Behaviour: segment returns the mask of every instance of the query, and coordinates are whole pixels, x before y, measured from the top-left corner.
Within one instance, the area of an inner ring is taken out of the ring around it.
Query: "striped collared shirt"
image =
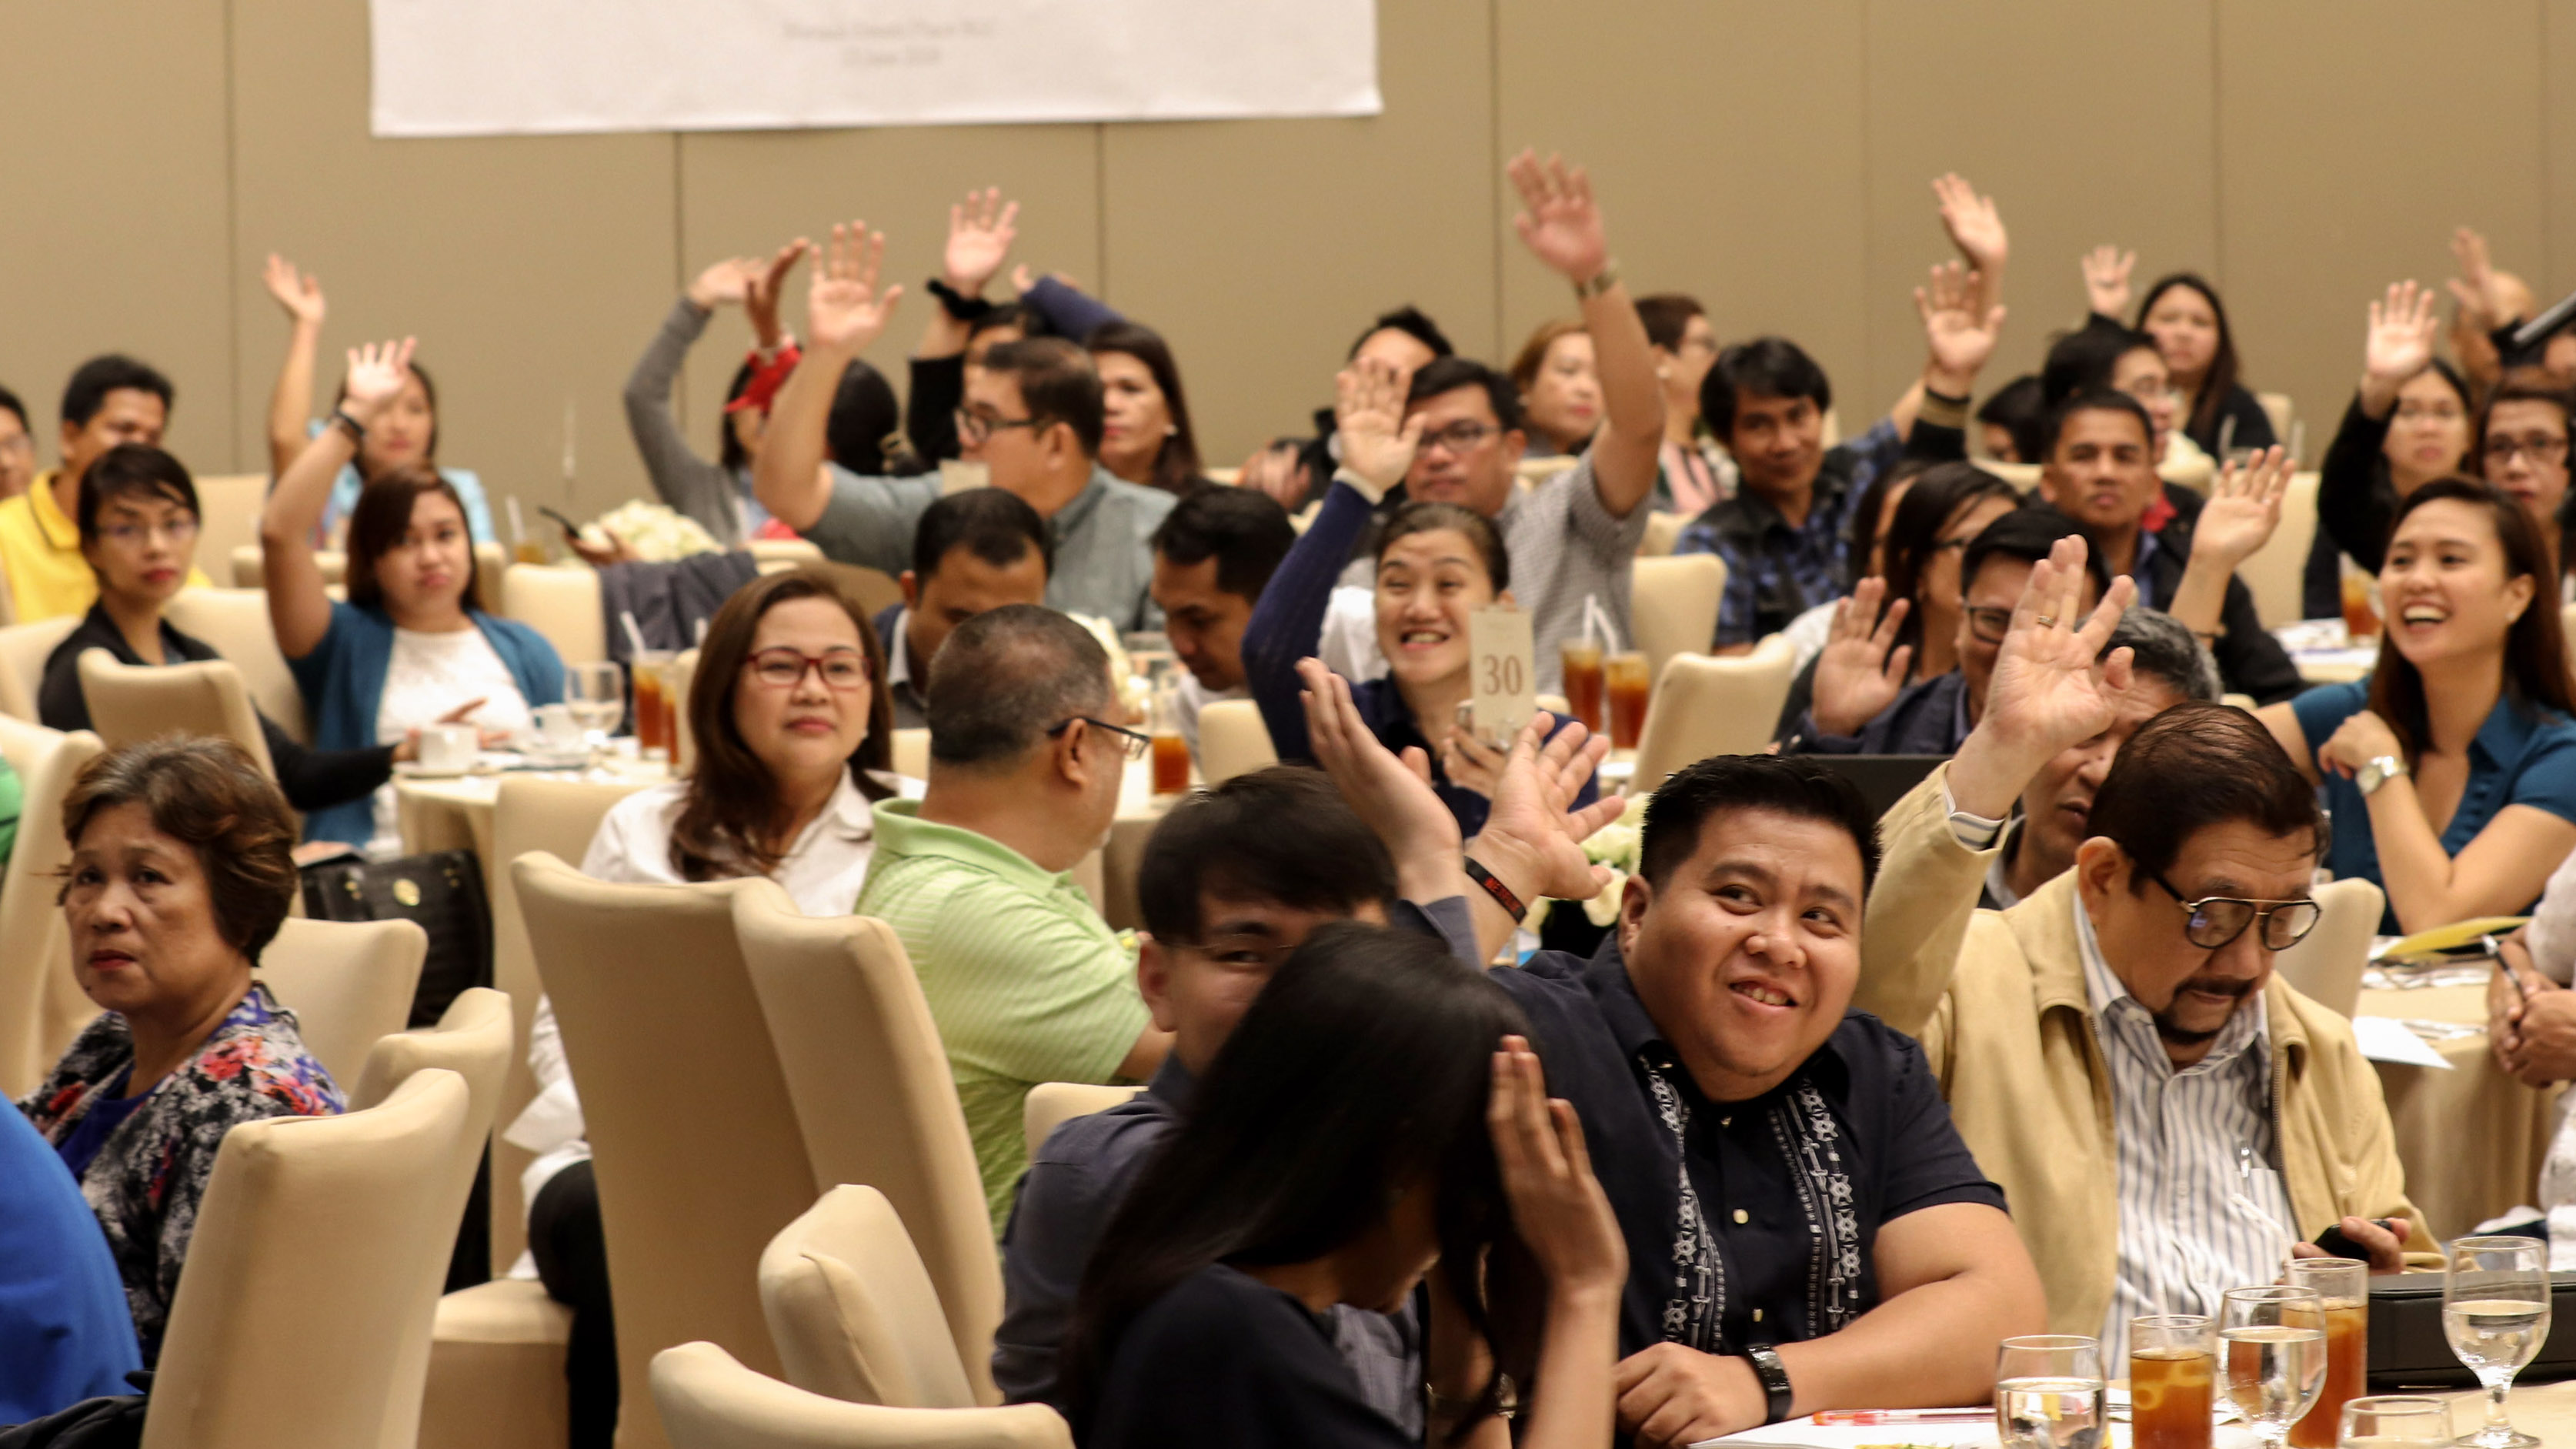
[[[2106,1373],[2118,1374],[2125,1366],[2130,1318],[2154,1314],[2218,1314],[2225,1289],[2275,1282],[2295,1229],[2287,1189],[2275,1163],[2276,1132],[2269,1076],[2271,1059],[2265,1003],[2259,992],[2235,1011],[2202,1061],[2176,1071],[2148,1011],[2109,970],[2080,894],[2072,900],[2095,1031],[2111,1075],[2117,1149],[2118,1257],[2114,1289],[2100,1334]]]

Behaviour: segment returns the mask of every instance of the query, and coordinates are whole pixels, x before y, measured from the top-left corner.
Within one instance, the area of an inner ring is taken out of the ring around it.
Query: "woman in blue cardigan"
[[[562,699],[563,665],[549,644],[527,626],[475,610],[476,574],[466,509],[451,485],[428,467],[392,469],[368,480],[350,517],[345,603],[330,599],[310,540],[337,475],[364,444],[367,430],[402,391],[413,343],[407,340],[349,351],[344,399],[326,426],[279,476],[261,518],[267,595],[276,637],[312,713],[317,747],[339,750],[399,741],[423,724],[469,720],[488,733],[515,734],[527,728],[533,707]],[[366,846],[371,854],[390,854],[398,841],[390,786],[374,798],[320,810],[307,818],[307,837]]]

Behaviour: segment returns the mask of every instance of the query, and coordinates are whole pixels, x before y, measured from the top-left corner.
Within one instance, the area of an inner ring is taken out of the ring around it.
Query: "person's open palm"
[[[2080,259],[2090,308],[2095,314],[2116,318],[2124,312],[2130,300],[2131,276],[2136,259],[2135,251],[2123,251],[2115,245],[2106,244],[2095,247]]]
[[[1495,1052],[1487,1121],[1513,1229],[1547,1278],[1551,1290],[1615,1286],[1627,1278],[1625,1238],[1592,1169],[1579,1121],[1569,1102],[1547,1097],[1540,1061],[1524,1038],[1506,1035]]]
[[[2008,258],[2008,234],[1992,196],[1978,194],[1970,183],[1955,173],[1947,173],[1932,182],[1945,232],[1971,264],[1990,276],[2000,271]]]
[[[2395,389],[2430,365],[2440,325],[2431,291],[2410,280],[2388,286],[2384,299],[2369,303],[2365,348],[2366,380],[2393,398]]]
[[[1405,417],[1405,386],[1394,368],[1379,358],[1360,357],[1336,376],[1336,424],[1343,464],[1378,489],[1381,495],[1405,478],[1417,450],[1423,425],[1422,416]]]
[[[703,269],[687,289],[690,299],[702,309],[711,311],[717,306],[740,304],[746,301],[761,263],[749,258],[732,257],[720,260]]]
[[[300,273],[293,264],[274,252],[267,257],[262,276],[266,289],[294,321],[318,327],[326,317],[326,302],[320,281],[309,273]]]
[[[863,221],[834,225],[828,251],[815,267],[808,297],[808,335],[815,346],[853,352],[863,350],[881,333],[904,289],[899,285],[878,289],[884,244],[883,233],[872,233]]]
[[[1953,260],[1933,266],[1926,287],[1916,289],[1914,296],[1933,360],[1942,371],[1969,377],[1981,370],[1997,345],[2006,309],[1998,304],[1980,314],[1976,307],[1984,286],[1982,275]]]
[[[1536,895],[1586,900],[1609,882],[1609,868],[1591,862],[1580,843],[1626,810],[1624,799],[1610,795],[1578,810],[1569,807],[1609,752],[1610,741],[1572,720],[1559,730],[1551,714],[1539,710],[1523,725],[1496,779],[1487,820],[1478,837],[1478,847],[1507,847],[1528,863]]]
[[[779,323],[779,308],[786,276],[811,247],[810,240],[800,237],[780,247],[766,264],[755,263],[742,301],[758,342],[763,351],[774,350],[784,338]]]
[[[2450,246],[2462,274],[2446,284],[2468,320],[2483,334],[2514,320],[2503,276],[2492,267],[2490,244],[2483,234],[2469,226],[2456,227]]]
[[[370,343],[347,351],[343,406],[364,422],[371,421],[402,389],[416,341],[408,336],[399,342]]]
[[[1606,231],[1586,172],[1580,167],[1568,167],[1559,156],[1552,155],[1543,162],[1527,148],[1508,164],[1507,171],[1521,197],[1523,209],[1515,218],[1515,228],[1528,250],[1548,267],[1578,284],[1595,278],[1609,265]]]
[[[1813,680],[1811,713],[1820,732],[1837,736],[1853,735],[1892,704],[1907,682],[1914,646],[1894,643],[1911,602],[1900,598],[1880,613],[1887,583],[1879,576],[1862,579],[1851,596],[1837,603],[1829,640],[1819,655]]]
[[[989,187],[980,192],[970,191],[962,204],[952,205],[948,237],[943,255],[943,270],[946,283],[964,296],[978,296],[1005,263],[1016,237],[1017,202],[1003,203],[998,187]]]
[[[2257,453],[2244,463],[2228,462],[2213,482],[2210,495],[2192,529],[2192,551],[2196,554],[2206,550],[2230,572],[2263,546],[2276,530],[2294,467],[2283,448],[2275,446]]]
[[[2123,647],[2104,660],[2101,655],[2121,615],[2135,601],[2135,582],[2125,575],[2115,580],[2089,618],[2077,619],[2086,574],[2084,540],[2074,537],[2058,540],[2049,558],[2036,565],[2014,613],[1991,675],[1982,723],[2042,758],[2097,735],[2113,721],[2116,699],[2131,683],[2131,651]]]

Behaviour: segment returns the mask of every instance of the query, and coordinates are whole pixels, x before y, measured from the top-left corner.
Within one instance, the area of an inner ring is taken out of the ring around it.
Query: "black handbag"
[[[423,927],[429,946],[407,1024],[414,1029],[434,1024],[465,989],[493,985],[493,925],[479,859],[473,851],[460,849],[371,862],[340,859],[306,868],[301,877],[306,914],[313,919],[350,922],[404,919]]]

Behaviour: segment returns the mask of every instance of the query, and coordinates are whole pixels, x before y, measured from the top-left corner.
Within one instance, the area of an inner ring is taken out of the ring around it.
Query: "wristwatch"
[[[2357,773],[2356,782],[2361,793],[2366,797],[2372,795],[2390,779],[2408,775],[2409,769],[2405,762],[2397,756],[2380,756],[2367,761]]]
[[[1794,1393],[1785,1367],[1771,1345],[1754,1345],[1746,1350],[1745,1356],[1752,1365],[1766,1395],[1766,1424],[1781,1422],[1792,1417]]]
[[[1616,258],[1606,260],[1601,271],[1590,278],[1573,284],[1574,293],[1578,301],[1600,296],[1619,283],[1621,278],[1619,265]]]

